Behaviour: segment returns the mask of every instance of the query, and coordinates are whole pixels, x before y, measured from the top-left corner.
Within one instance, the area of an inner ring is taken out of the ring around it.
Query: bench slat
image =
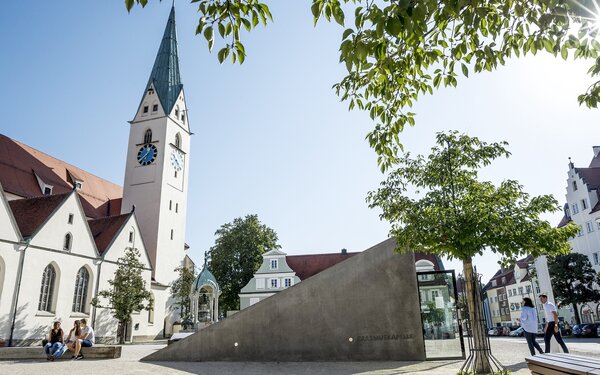
[[[526,361],[530,370],[534,373],[553,375],[567,374],[584,375],[600,375],[600,361],[593,358],[584,357],[565,353],[548,353],[546,354],[527,357]]]

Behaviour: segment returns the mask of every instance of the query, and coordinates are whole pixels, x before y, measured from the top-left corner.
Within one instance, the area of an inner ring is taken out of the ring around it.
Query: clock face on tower
[[[151,164],[156,159],[158,152],[158,151],[155,145],[151,144],[147,144],[143,146],[142,146],[138,152],[137,157],[138,163],[144,166]]]
[[[181,171],[183,168],[184,164],[184,160],[183,156],[181,152],[177,150],[173,150],[171,154],[171,163],[173,167],[176,171]]]

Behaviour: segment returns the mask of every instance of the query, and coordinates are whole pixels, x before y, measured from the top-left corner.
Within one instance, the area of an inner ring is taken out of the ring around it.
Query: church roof
[[[12,212],[23,238],[27,238],[36,233],[39,228],[43,225],[52,214],[63,202],[69,195],[69,193],[58,194],[27,199],[21,199],[13,200],[8,202]]]
[[[5,192],[25,198],[39,197],[43,193],[38,182],[37,178],[41,179],[45,184],[52,186],[52,194],[62,194],[72,191],[74,182],[71,176],[75,176],[83,184],[78,191],[86,216],[91,217],[102,217],[120,212],[121,204],[122,190],[120,186],[105,180],[83,170],[12,139],[0,133],[0,180]]]
[[[121,229],[132,213],[125,214],[97,219],[88,220],[88,224],[100,255],[103,255],[113,241],[116,235],[120,233]]]
[[[175,16],[175,8],[172,7],[169,17],[151,74],[146,88],[146,92],[153,84],[166,115],[170,113],[183,87],[180,76],[176,33]]]

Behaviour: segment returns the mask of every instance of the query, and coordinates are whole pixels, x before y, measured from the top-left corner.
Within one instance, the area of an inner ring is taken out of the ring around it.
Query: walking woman
[[[526,339],[531,355],[535,355],[535,352],[534,348],[538,350],[541,355],[543,351],[539,344],[536,342],[536,338],[538,323],[537,311],[536,310],[531,299],[527,297],[524,297],[522,302],[521,317],[520,316],[521,326],[524,331],[524,335]]]

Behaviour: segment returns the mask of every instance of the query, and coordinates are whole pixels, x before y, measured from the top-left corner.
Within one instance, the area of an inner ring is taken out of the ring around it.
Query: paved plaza
[[[283,374],[298,375],[310,374],[329,375],[346,375],[355,374],[368,375],[407,374],[424,374],[441,375],[456,374],[463,361],[391,362],[293,362],[289,363],[231,362],[158,362],[154,363],[140,362],[139,359],[163,347],[165,345],[128,345],[123,347],[122,358],[110,360],[87,360],[75,361],[63,360],[55,362],[25,361],[0,362],[0,375],[20,375],[54,373],[109,374],[113,375],[130,374],[151,374],[156,375],[179,374],[226,375],[234,374],[255,375]],[[524,338],[491,338],[492,346],[495,356],[515,374],[519,375],[530,374],[523,359],[529,353]],[[573,354],[600,358],[600,339],[566,339],[567,344]]]

